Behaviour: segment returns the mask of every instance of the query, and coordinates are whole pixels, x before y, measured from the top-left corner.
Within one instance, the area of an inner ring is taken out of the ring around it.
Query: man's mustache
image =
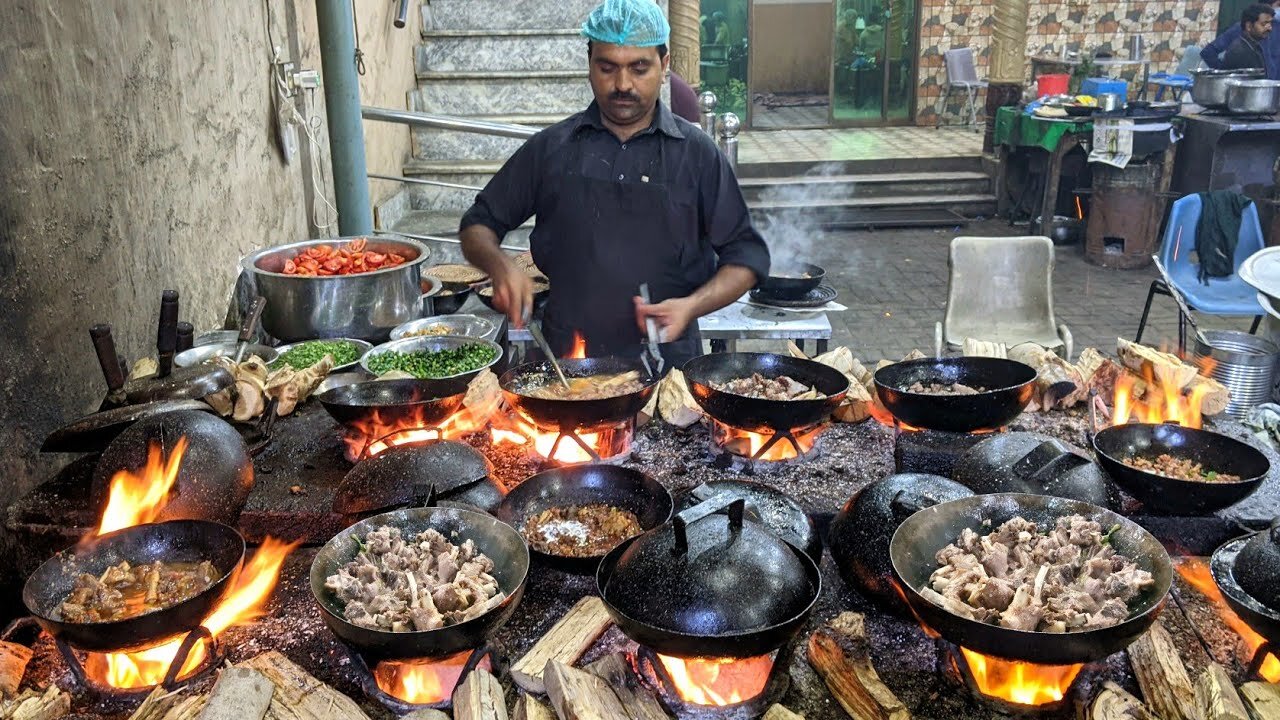
[[[615,92],[610,94],[608,99],[611,101],[626,101],[639,102],[638,96],[630,93]]]

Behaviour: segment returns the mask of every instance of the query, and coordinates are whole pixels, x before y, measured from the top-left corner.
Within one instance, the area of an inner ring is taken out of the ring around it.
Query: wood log
[[[630,716],[619,698],[604,680],[593,674],[571,667],[555,659],[548,661],[544,674],[548,697],[560,720],[630,720]]]
[[[1144,697],[1157,716],[1166,720],[1199,720],[1194,689],[1173,639],[1158,619],[1147,632],[1131,645],[1128,652],[1130,661]]]
[[[431,709],[420,709],[411,712],[401,717],[400,720],[450,720],[449,715],[441,710]]]
[[[1068,407],[1075,404],[1075,392],[1085,384],[1078,368],[1038,344],[1032,343],[1023,343],[1008,349],[1008,359],[1024,363],[1037,371],[1035,401],[1041,410],[1049,410],[1055,407]]]
[[[849,715],[857,720],[905,720],[911,717],[910,712],[880,679],[870,660],[863,615],[845,611],[811,635],[808,644],[808,660],[821,677],[832,694]]]
[[[188,696],[164,714],[162,720],[196,720],[208,699],[208,694],[202,694],[200,695]],[[272,717],[270,710],[267,717]]]
[[[1003,359],[1007,359],[1009,350],[1008,346],[1004,343],[985,341],[972,338],[967,338],[963,341],[961,349],[962,355],[972,357],[986,357]]]
[[[870,417],[871,393],[862,383],[859,374],[855,373],[855,369],[865,373],[865,369],[853,356],[849,348],[843,346],[810,358],[792,341],[788,341],[788,350],[791,356],[804,359],[809,359],[837,370],[844,374],[850,382],[850,387],[843,402],[832,412],[832,417],[839,422],[854,423],[860,422]]]
[[[511,720],[555,720],[555,713],[550,707],[531,695],[523,694],[518,700]]]
[[[798,714],[792,711],[780,704],[773,704],[761,719],[763,720],[805,720],[803,715]]]
[[[1211,416],[1220,414],[1225,411],[1230,401],[1230,394],[1227,387],[1215,379],[1198,374],[1187,387],[1188,391],[1200,394],[1201,400],[1200,408],[1203,415]]]
[[[269,651],[239,664],[239,667],[249,668],[264,674],[276,687],[267,716],[273,720],[369,720],[367,716],[352,699],[311,675],[277,651]]]
[[[1106,681],[1102,689],[1090,704],[1087,715],[1088,720],[1160,720],[1139,700],[1112,681]]]
[[[605,681],[617,696],[633,720],[668,720],[669,716],[653,694],[638,684],[624,655],[619,652],[604,656],[588,665],[585,669]]]
[[[1196,681],[1195,688],[1197,706],[1202,720],[1250,720],[1248,713],[1225,668],[1216,663],[1211,663]]]
[[[221,670],[207,703],[199,715],[200,720],[263,720],[271,703],[275,690],[273,683],[264,675],[256,670],[240,667],[229,667]]]
[[[1199,367],[1185,363],[1175,355],[1159,351],[1153,348],[1128,341],[1122,338],[1117,338],[1117,351],[1123,365],[1144,377],[1147,372],[1162,386],[1170,386],[1180,390],[1186,387],[1199,373]]]
[[[1240,691],[1245,704],[1256,720],[1280,720],[1280,685],[1264,682],[1249,682],[1240,687]]]
[[[188,693],[185,689],[169,690],[156,686],[134,713],[130,716],[129,720],[164,720],[181,705],[194,697]]]
[[[699,407],[689,391],[682,372],[678,369],[671,369],[660,383],[656,394],[658,398],[657,411],[664,421],[676,427],[686,428],[700,421],[703,416]]]
[[[464,683],[456,687],[452,698],[454,720],[508,720],[508,716],[503,689],[500,682],[490,673],[482,668],[477,668],[469,674]]]
[[[610,621],[603,603],[599,597],[589,596],[583,598],[560,619],[511,669],[511,676],[515,684],[528,692],[546,695],[546,687],[542,676],[549,660],[557,660],[567,664],[573,663],[589,648],[608,626]]]
[[[7,720],[55,720],[69,714],[71,700],[70,695],[64,692],[55,685],[50,685],[44,692],[29,691],[15,698],[8,706],[7,712],[3,717]]]
[[[16,695],[28,664],[32,658],[33,652],[30,648],[20,644],[4,641],[0,641],[0,697],[11,697]]]

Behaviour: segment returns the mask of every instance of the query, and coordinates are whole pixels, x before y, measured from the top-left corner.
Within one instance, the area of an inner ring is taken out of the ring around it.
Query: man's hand
[[[494,307],[505,314],[513,327],[520,328],[524,326],[525,320],[533,311],[533,282],[531,278],[508,259],[497,273],[490,275],[493,285],[493,299]]]
[[[655,319],[658,330],[658,340],[663,343],[672,342],[680,338],[691,323],[696,321],[698,316],[696,304],[688,297],[670,299],[654,304],[647,304],[637,295],[634,299],[636,310],[636,317],[642,336],[647,339],[646,319],[651,317]]]

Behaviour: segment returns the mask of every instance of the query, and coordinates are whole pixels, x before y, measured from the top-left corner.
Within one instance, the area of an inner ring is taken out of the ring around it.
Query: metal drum
[[[1209,346],[1197,339],[1195,349],[1196,359],[1210,358],[1213,365],[1209,375],[1229,388],[1230,401],[1225,412],[1238,419],[1243,418],[1252,407],[1270,401],[1277,357],[1280,356],[1280,346],[1268,339],[1239,331],[1220,331],[1212,330],[1203,332]]]

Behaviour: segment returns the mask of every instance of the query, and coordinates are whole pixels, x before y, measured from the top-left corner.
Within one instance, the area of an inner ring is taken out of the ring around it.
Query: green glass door
[[[833,125],[864,125],[903,124],[912,120],[915,108],[916,60],[918,54],[918,19],[917,0],[836,0],[833,5],[835,15],[831,81],[831,121]]]
[[[733,112],[745,121],[747,116],[748,92],[747,86],[749,21],[750,9],[749,0],[700,0],[701,28],[700,91],[712,91],[717,97],[717,113]]]

